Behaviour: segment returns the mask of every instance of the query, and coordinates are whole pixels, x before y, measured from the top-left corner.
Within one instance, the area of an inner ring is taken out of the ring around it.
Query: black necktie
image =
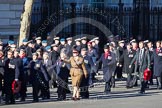
[[[139,63],[141,63],[142,57],[142,50],[141,48],[139,55]]]

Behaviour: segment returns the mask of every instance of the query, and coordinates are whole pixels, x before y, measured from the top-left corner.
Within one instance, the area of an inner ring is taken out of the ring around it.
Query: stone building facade
[[[13,35],[16,40],[18,38],[20,26],[21,14],[23,10],[24,0],[0,0],[0,39],[5,40],[3,41],[7,40],[10,35]]]

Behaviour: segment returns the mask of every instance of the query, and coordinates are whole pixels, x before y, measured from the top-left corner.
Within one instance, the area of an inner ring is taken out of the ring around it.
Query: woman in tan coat
[[[87,72],[85,67],[83,58],[81,57],[79,57],[79,51],[75,48],[73,48],[73,55],[74,56],[70,57],[71,58],[67,60],[64,55],[61,55],[61,59],[67,63],[70,63],[71,67],[70,69],[70,73],[72,80],[73,91],[73,95],[72,99],[74,100],[78,100],[80,99],[79,96],[80,95],[79,90],[80,83],[82,79],[82,78],[84,74],[86,78],[87,76]]]

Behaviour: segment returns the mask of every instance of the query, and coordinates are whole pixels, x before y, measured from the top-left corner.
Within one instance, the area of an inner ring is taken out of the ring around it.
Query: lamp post
[[[137,37],[137,35],[141,35],[142,37],[142,39],[147,39],[149,35],[149,30],[150,24],[149,20],[150,22],[149,16],[150,16],[149,12],[150,2],[149,0],[135,0],[134,3],[135,18],[134,25],[134,29],[135,29],[134,33]]]
[[[120,24],[123,25],[123,9],[124,3],[122,3],[122,0],[119,0],[118,7],[119,5],[119,12],[118,10],[119,14],[118,12]],[[122,39],[122,33],[119,33],[119,34]]]
[[[75,9],[76,11],[76,3],[71,3],[70,6],[71,4],[72,13],[71,14],[71,18],[75,18],[76,14],[75,11],[76,13]],[[71,31],[71,35],[74,36],[75,36],[75,23],[73,23],[74,21],[72,19]]]

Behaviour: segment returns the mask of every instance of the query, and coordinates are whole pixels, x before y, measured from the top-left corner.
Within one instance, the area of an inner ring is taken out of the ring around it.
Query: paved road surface
[[[69,100],[65,101],[57,101],[57,96],[56,89],[52,89],[51,92],[51,99],[47,100],[41,100],[41,98],[39,103],[32,103],[32,97],[31,92],[32,90],[29,86],[28,91],[28,96],[27,101],[22,103],[17,100],[17,104],[13,105],[0,105],[0,108],[162,108],[162,90],[157,90],[155,84],[154,86],[150,86],[150,89],[146,91],[146,94],[142,95],[138,94],[139,88],[126,89],[125,86],[125,81],[117,81],[117,87],[112,89],[112,93],[108,95],[103,94],[104,86],[102,82],[100,83],[96,83],[96,85],[94,88],[90,89],[90,99],[83,99],[79,101],[74,101],[70,100],[71,96],[71,94],[68,94],[67,99]]]

